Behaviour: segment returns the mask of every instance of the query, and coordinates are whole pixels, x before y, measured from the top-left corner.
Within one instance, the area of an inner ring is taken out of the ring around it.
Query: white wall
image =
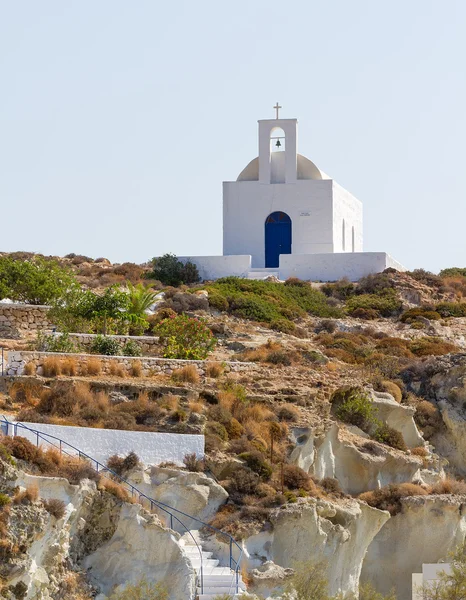
[[[280,255],[279,279],[286,279],[290,277],[296,277],[303,280],[324,281],[335,281],[344,277],[352,281],[356,281],[369,274],[381,272],[390,266],[404,272],[404,267],[385,253],[365,252],[367,253],[346,253],[299,255]]]
[[[234,256],[205,256],[179,257],[180,261],[185,262],[189,260],[197,266],[201,280],[211,280],[229,276],[233,276],[246,277],[248,272],[251,267],[251,255],[236,255]]]
[[[435,563],[431,564],[422,564],[422,573],[412,573],[412,600],[422,600],[422,585],[430,585],[439,579],[439,574],[443,572],[450,574],[451,572],[451,566],[446,563]]]
[[[354,252],[363,252],[363,209],[360,201],[333,180],[333,221],[334,229],[333,233],[334,245],[334,252],[352,252],[352,229],[354,226],[355,240]],[[343,249],[343,227],[342,226],[344,219],[346,232],[345,239],[345,249]]]
[[[160,433],[114,430],[43,424],[25,423],[28,427],[57,437],[76,447],[77,449],[104,464],[111,455],[117,454],[123,456],[127,455],[130,451],[134,451],[145,464],[157,464],[168,461],[181,465],[186,454],[196,453],[199,458],[204,458],[204,435],[196,435]],[[36,435],[26,429],[18,428],[17,435],[25,437],[36,445]],[[2,432],[6,433],[5,426],[0,418]],[[41,442],[44,448],[51,447],[47,443]],[[14,435],[10,425],[8,433]]]
[[[223,182],[223,218],[224,238],[223,255],[252,255],[252,268],[263,268],[265,264],[265,220],[274,211],[282,211],[290,216],[292,223],[292,254],[299,254],[333,252],[332,191],[332,180],[299,180],[292,184],[263,184],[257,181]]]

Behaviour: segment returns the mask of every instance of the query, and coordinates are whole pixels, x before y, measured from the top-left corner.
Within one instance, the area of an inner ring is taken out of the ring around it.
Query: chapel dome
[[[316,180],[329,179],[329,177],[324,173],[311,161],[298,153],[297,158],[297,180]],[[257,156],[245,167],[238,177],[236,181],[258,181],[259,177],[259,159]],[[280,154],[278,153],[273,153],[272,156],[275,154]]]

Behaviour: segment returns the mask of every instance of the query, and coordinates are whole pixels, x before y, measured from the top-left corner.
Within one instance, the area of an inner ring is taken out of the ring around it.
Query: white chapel
[[[277,102],[275,119],[258,120],[258,156],[247,164],[235,181],[223,182],[223,256],[187,257],[197,265],[203,279],[213,279],[229,275],[253,278],[261,278],[273,275],[281,279],[292,277],[322,281],[332,281],[344,277],[354,281],[369,273],[380,272],[389,266],[404,271],[402,266],[384,252],[363,253],[363,232],[362,203],[319,169],[312,161],[298,153],[298,119],[282,119],[279,114],[280,107]]]

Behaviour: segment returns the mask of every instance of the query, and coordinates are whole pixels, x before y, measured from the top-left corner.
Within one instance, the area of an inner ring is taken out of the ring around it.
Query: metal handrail
[[[71,444],[58,437],[29,427],[23,423],[19,422],[11,422],[2,414],[1,419],[6,425],[6,431],[8,436],[8,426],[14,427],[14,434],[16,437],[18,427],[30,431],[36,435],[36,446],[39,447],[39,438],[52,446],[59,449],[60,453],[63,453],[69,456],[75,456],[63,450],[63,445],[74,450],[78,455],[79,460],[83,458],[89,460],[92,468],[98,473],[105,475],[108,473],[130,488],[132,498],[135,493],[139,501],[142,499],[149,501],[151,512],[154,505],[170,516],[170,528],[173,529],[173,519],[180,524],[183,529],[189,534],[198,550],[200,555],[200,586],[202,595],[204,588],[204,580],[202,550],[196,540],[192,533],[187,527],[173,512],[175,512],[194,521],[211,530],[228,538],[229,540],[230,564],[230,568],[233,572],[232,581],[230,585],[230,592],[234,581],[235,595],[239,590],[239,573],[243,550],[242,548],[231,535],[216,528],[195,517],[148,496],[142,492],[131,483],[96,459],[83,452]],[[239,555],[237,561],[233,557],[233,546],[237,547],[239,551]],[[50,438],[58,442],[58,445],[51,442],[45,438]],[[92,463],[97,467],[93,468]]]

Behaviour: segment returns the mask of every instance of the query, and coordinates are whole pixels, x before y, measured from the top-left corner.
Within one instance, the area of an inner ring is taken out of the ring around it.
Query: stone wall
[[[5,375],[12,376],[19,376],[24,374],[26,365],[32,363],[35,367],[31,369],[39,375],[43,374],[44,363],[47,359],[54,358],[60,361],[74,360],[76,369],[76,375],[88,375],[88,364],[97,363],[100,368],[100,375],[115,375],[118,368],[128,375],[132,375],[135,363],[142,368],[142,376],[148,376],[160,374],[170,374],[176,369],[189,365],[194,365],[200,376],[205,374],[206,365],[209,361],[184,360],[147,357],[123,357],[81,354],[68,354],[27,351],[10,351],[8,355]],[[225,371],[236,372],[253,371],[257,369],[256,364],[244,362],[224,362]]]
[[[184,455],[194,453],[200,458],[204,457],[204,435],[126,431],[67,426],[47,424],[27,423],[28,428],[39,431],[44,434],[44,439],[39,439],[39,444],[46,448],[51,446],[47,441],[47,434],[54,436],[70,444],[83,453],[105,464],[108,458],[115,454],[125,456],[133,450],[145,464],[159,464],[163,462],[172,462],[182,466]],[[37,443],[37,435],[25,428],[8,425],[2,421],[0,416],[1,431],[5,434],[25,437],[35,444]],[[56,444],[56,440],[49,438],[51,443]],[[66,448],[66,452],[73,453],[70,449]]]
[[[114,335],[108,336],[117,341],[121,345],[123,345],[129,341],[135,342],[139,347],[143,355],[152,355],[157,353],[159,338],[152,336],[135,336]],[[88,334],[74,333],[69,335],[70,340],[74,342],[78,348],[84,351],[89,350],[98,335],[94,334]],[[54,335],[60,335],[59,333]]]
[[[38,306],[23,304],[16,304],[0,302],[0,338],[19,339],[23,337],[32,336],[39,330],[50,328],[50,322],[48,321],[47,314],[50,308],[49,306]]]

